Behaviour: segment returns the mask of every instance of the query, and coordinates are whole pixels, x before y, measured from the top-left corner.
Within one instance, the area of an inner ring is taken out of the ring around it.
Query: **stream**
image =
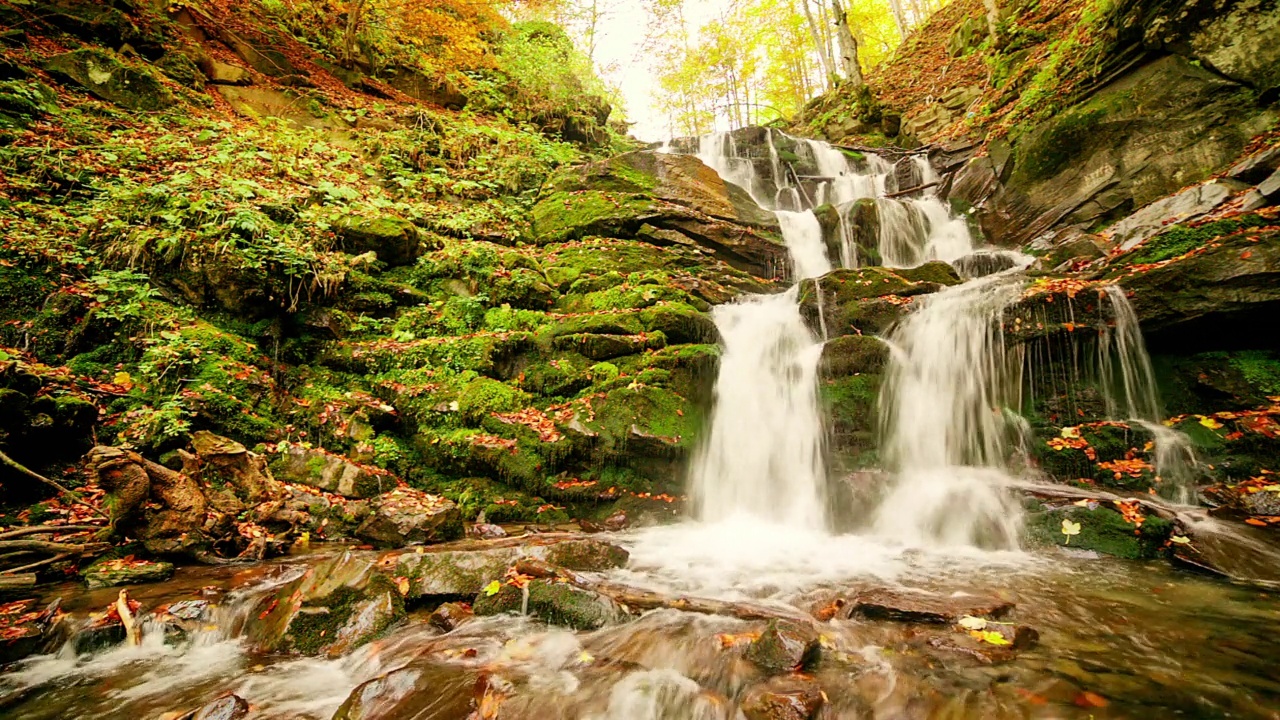
[[[1016,499],[1018,422],[995,411],[1021,383],[1004,363],[999,314],[1017,297],[1023,260],[1012,260],[961,285],[933,294],[885,338],[892,355],[882,407],[882,454],[888,479],[858,534],[832,534],[823,424],[815,383],[823,342],[801,320],[796,291],[745,298],[712,311],[725,343],[712,419],[689,473],[691,516],[679,524],[592,535],[628,550],[626,566],[583,575],[661,594],[759,604],[782,616],[817,617],[819,660],[805,662],[804,672],[772,678],[746,655],[767,622],[662,608],[592,630],[570,631],[518,613],[476,617],[446,631],[431,618],[435,603],[410,603],[407,616],[372,642],[331,658],[256,651],[253,630],[276,607],[266,599],[324,562],[382,568],[388,554],[333,546],[251,567],[181,568],[172,581],[130,589],[144,610],[181,607],[190,613],[181,629],[144,614],[141,644],[87,644],[73,634],[58,652],[29,658],[0,678],[0,715],[17,720],[68,718],[176,718],[230,691],[248,702],[254,719],[707,720],[818,718],[1277,718],[1280,705],[1280,607],[1271,593],[1150,563],[1125,561],[1067,548],[1030,552],[1019,547],[1021,505]],[[859,264],[842,217],[840,257],[831,257],[811,207],[818,200],[840,206],[870,198],[881,211],[879,256],[886,267],[911,267],[933,259],[977,267],[965,222],[933,195],[894,200],[896,164],[871,154],[853,159],[825,143],[798,141],[825,179],[808,185],[793,181],[770,133],[767,156],[748,157],[727,134],[703,137],[697,150],[702,160],[778,215],[796,281]],[[953,623],[902,622],[842,611],[844,599],[868,592],[913,597],[967,609],[979,600],[1015,604],[1012,614],[988,627],[1029,628],[1031,643],[984,642]],[[1136,329],[1121,324],[1103,352],[1118,363],[1117,414],[1154,422],[1150,369]],[[118,591],[66,586],[49,591],[77,621],[113,603]],[[917,184],[935,180],[927,161],[911,155]],[[782,699],[760,714],[759,687]],[[1109,295],[1122,321],[1126,302],[1119,292]]]

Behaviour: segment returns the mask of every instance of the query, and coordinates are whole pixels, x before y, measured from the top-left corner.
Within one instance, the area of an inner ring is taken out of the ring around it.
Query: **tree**
[[[849,82],[856,87],[864,84],[859,63],[857,42],[850,31],[845,10],[840,0],[832,0],[831,4],[837,30],[841,59],[841,69]]]

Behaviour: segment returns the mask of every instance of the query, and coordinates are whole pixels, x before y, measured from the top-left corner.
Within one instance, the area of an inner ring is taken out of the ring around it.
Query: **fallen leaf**
[[[1062,522],[1061,532],[1067,536],[1063,544],[1069,544],[1070,538],[1081,533],[1081,524],[1068,519],[1064,519]]]
[[[987,619],[966,615],[959,620],[958,624],[962,627],[968,630],[982,630],[986,628],[987,624]]]
[[[494,580],[484,587],[484,592],[486,596],[494,596],[501,590],[501,584],[498,580]]]

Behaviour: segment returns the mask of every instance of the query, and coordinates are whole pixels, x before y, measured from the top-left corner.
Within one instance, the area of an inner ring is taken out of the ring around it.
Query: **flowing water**
[[[770,131],[765,151],[752,155],[727,135],[705,137],[699,147],[703,160],[777,214],[796,280],[858,263],[842,212],[840,258],[830,258],[811,204],[875,198],[884,218],[878,250],[884,260],[909,266],[930,259],[955,260],[970,281],[924,298],[886,339],[892,353],[881,407],[883,457],[890,479],[862,534],[831,534],[817,374],[822,345],[800,317],[796,290],[742,299],[712,311],[724,343],[711,426],[690,470],[691,520],[610,536],[631,552],[629,564],[604,578],[655,592],[760,604],[782,612],[808,613],[860,590],[887,588],[944,597],[992,595],[1017,602],[1016,619],[1040,631],[1040,644],[1006,658],[966,644],[954,628],[838,618],[822,624],[822,662],[812,673],[827,697],[823,720],[922,718],[1277,718],[1280,611],[1272,595],[1150,564],[1100,559],[1086,552],[1018,552],[1019,510],[1011,491],[1026,422],[1020,418],[1026,357],[1006,347],[1002,319],[1022,291],[1025,257],[994,252],[975,259],[965,223],[931,195],[905,200],[882,197],[898,188],[899,175],[924,184],[935,178],[918,157],[906,171],[873,154],[855,158],[822,143],[790,140],[818,171],[818,179],[800,179]],[[172,718],[224,692],[235,692],[253,704],[253,719],[329,720],[360,683],[383,677],[378,692],[403,699],[399,714],[350,716],[426,720],[743,720],[742,698],[765,677],[745,659],[739,639],[761,631],[765,623],[662,609],[594,632],[569,632],[519,616],[481,617],[446,633],[426,623],[424,606],[370,644],[335,659],[254,652],[247,638],[265,601],[321,558],[316,555],[239,568],[182,568],[172,582],[135,589],[145,609],[197,597],[209,603],[197,626],[176,637],[149,623],[141,646],[116,645],[93,650],[72,638],[59,652],[26,660],[0,677],[0,715],[17,720]],[[1099,341],[1097,360],[1115,414],[1156,423],[1159,411],[1141,338],[1122,292],[1106,291],[1116,326]],[[112,603],[116,590],[88,592],[68,586],[58,589],[74,619]],[[476,693],[495,688],[504,699],[497,714],[475,709]],[[1153,427],[1166,463],[1177,464],[1180,446]],[[380,557],[371,551],[349,555],[372,564]]]

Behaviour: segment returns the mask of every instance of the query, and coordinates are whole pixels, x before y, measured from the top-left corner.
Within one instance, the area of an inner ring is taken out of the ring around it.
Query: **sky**
[[[666,117],[655,110],[654,96],[657,88],[653,69],[642,51],[648,21],[648,17],[641,3],[636,0],[603,0],[607,10],[599,25],[595,60],[606,79],[620,88],[625,102],[625,113],[629,121],[634,123],[630,133],[642,141],[656,142],[669,139],[668,123]],[[691,35],[695,35],[702,26],[722,13],[730,5],[730,0],[685,0],[685,12]]]

